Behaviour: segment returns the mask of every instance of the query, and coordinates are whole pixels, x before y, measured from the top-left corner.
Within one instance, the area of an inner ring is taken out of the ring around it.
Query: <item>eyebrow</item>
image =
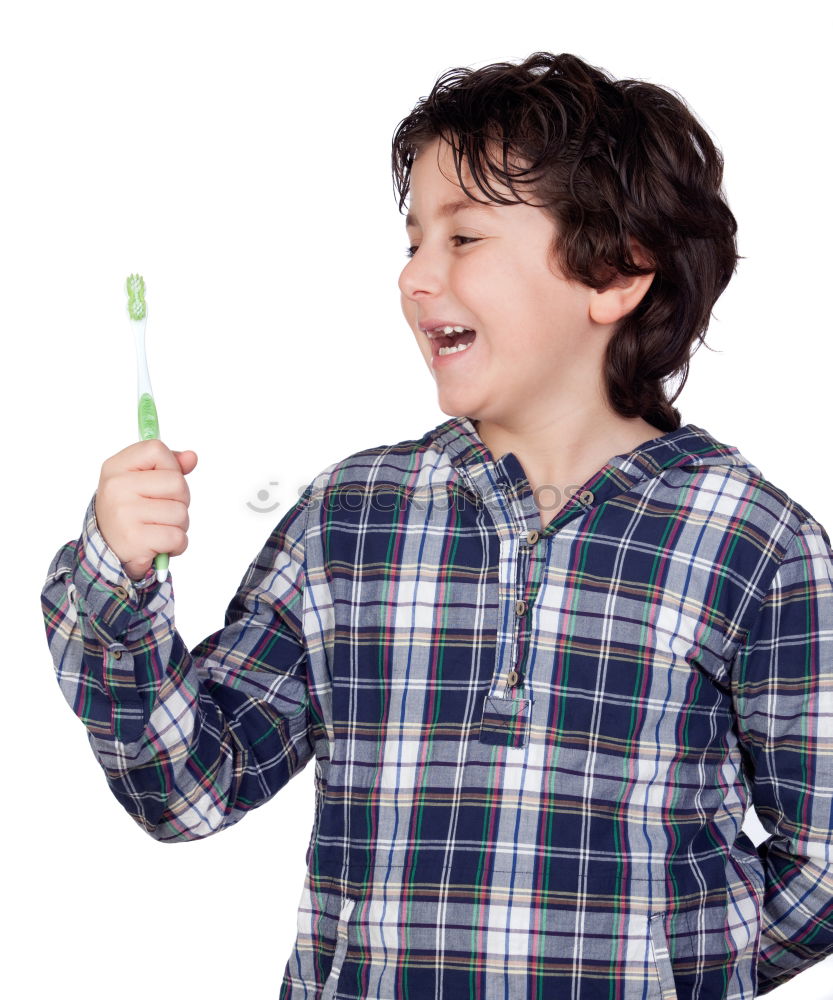
[[[477,202],[469,198],[464,198],[444,203],[440,205],[436,214],[438,218],[447,218],[459,212],[465,211],[478,210],[493,211],[493,206],[486,204]],[[406,228],[419,224],[414,213],[409,212],[406,217],[405,224]]]

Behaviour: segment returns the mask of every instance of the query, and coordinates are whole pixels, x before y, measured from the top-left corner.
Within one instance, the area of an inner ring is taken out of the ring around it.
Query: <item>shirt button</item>
[[[529,545],[534,545],[537,541],[539,537],[539,532],[536,530],[530,530],[526,536],[526,540]]]
[[[592,503],[594,499],[594,495],[591,491],[587,490],[583,490],[578,498],[580,503],[584,505],[588,505]]]
[[[112,650],[112,655],[114,659],[118,660],[120,659],[122,655],[122,651],[120,650]]]
[[[518,683],[519,677],[518,672],[513,669],[508,672],[507,678],[507,682],[510,687],[514,687]]]
[[[515,602],[515,612],[517,616],[523,616],[526,612],[527,607],[526,602],[520,600]]]
[[[127,600],[129,595],[127,590],[124,587],[118,586],[114,588],[114,592],[117,596],[123,600]]]

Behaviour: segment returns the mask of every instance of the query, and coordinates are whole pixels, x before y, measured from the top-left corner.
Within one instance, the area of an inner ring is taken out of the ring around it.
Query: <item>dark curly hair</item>
[[[489,201],[503,205],[529,201],[516,190],[522,185],[557,224],[551,253],[564,275],[597,289],[605,288],[618,275],[656,274],[639,305],[619,322],[607,348],[604,371],[610,404],[621,416],[642,418],[665,432],[678,429],[682,420],[674,405],[688,377],[690,357],[704,339],[713,307],[737,267],[736,222],[722,190],[723,157],[679,95],[661,87],[637,80],[620,80],[570,54],[534,53],[520,63],[495,63],[476,70],[460,67],[446,71],[394,131],[392,150],[393,177],[401,214],[409,189],[411,168],[418,151],[438,137],[451,144],[459,185],[476,202],[463,183],[462,164],[464,157],[473,180]],[[633,260],[631,239],[644,251],[642,268]],[[510,200],[491,186],[491,176],[516,196]],[[680,378],[673,397],[666,392],[673,378]]]

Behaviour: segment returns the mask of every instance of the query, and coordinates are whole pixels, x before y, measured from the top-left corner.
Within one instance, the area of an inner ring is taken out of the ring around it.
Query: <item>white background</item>
[[[7,425],[4,437],[4,765],[3,989],[14,998],[81,997],[97,992],[130,1000],[150,997],[275,998],[293,940],[313,810],[312,765],[241,825],[201,842],[161,846],[139,830],[114,799],[54,678],[37,596],[58,547],[77,536],[103,460],[136,439],[134,351],[124,316],[123,277],[140,270],[149,290],[148,354],[163,438],[170,447],[195,449],[189,550],[171,564],[179,630],[190,647],[222,625],[224,611],[248,564],[297,493],[326,465],[364,448],[417,437],[443,420],[430,376],[400,312],[397,279],[407,247],[390,175],[390,140],[396,125],[447,68],[521,59],[536,49],[572,52],[620,77],[637,77],[671,87],[684,96],[725,153],[725,188],[739,224],[740,269],[723,298],[678,404],[683,416],[739,450],[833,530],[830,464],[830,20],[819,21],[819,4],[555,2],[286,5],[260,2],[26,2],[0,14],[0,270]],[[831,998],[832,958],[772,994],[777,1000]],[[280,504],[271,515],[249,510],[263,488]]]

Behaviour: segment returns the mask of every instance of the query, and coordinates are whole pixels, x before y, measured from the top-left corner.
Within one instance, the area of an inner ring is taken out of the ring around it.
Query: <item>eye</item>
[[[464,245],[469,243],[478,242],[480,238],[473,238],[460,235],[456,235],[449,238],[453,241],[454,240],[463,241]],[[406,249],[405,253],[407,258],[412,258],[415,254],[418,248],[415,246],[411,246]]]

